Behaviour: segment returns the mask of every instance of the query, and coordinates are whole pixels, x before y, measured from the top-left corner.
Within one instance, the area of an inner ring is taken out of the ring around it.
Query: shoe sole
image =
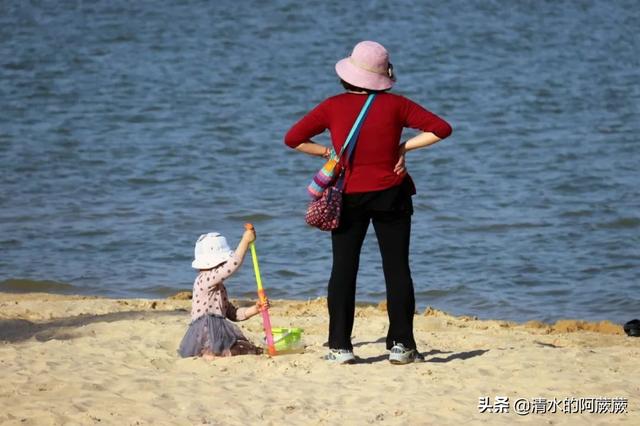
[[[413,363],[417,363],[425,361],[415,356],[413,357],[408,357],[403,359],[402,357],[394,357],[392,353],[389,357],[389,361],[391,364],[398,365],[403,365]]]
[[[357,363],[355,359],[351,359],[353,360],[340,361],[336,361],[324,360],[330,364],[337,365],[349,365]]]
[[[333,359],[326,359],[325,357],[324,361],[331,364],[335,364],[339,365],[346,364],[354,364],[356,363],[356,359],[355,356],[352,358],[348,358],[343,360]]]
[[[394,365],[404,365],[415,362],[413,361],[415,360],[407,360],[389,359],[389,362]]]

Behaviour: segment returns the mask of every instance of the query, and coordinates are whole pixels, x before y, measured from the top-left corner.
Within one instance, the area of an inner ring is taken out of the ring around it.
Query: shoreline
[[[567,318],[558,320],[554,322],[547,322],[538,320],[516,321],[497,319],[480,319],[476,316],[464,315],[455,315],[429,306],[421,312],[417,310],[415,316],[440,317],[476,325],[482,327],[482,323],[495,324],[508,328],[518,327],[552,333],[587,331],[606,334],[625,335],[622,324],[618,324],[608,320],[594,321]],[[165,310],[169,307],[189,311],[191,306],[191,291],[181,291],[164,298],[117,298],[98,295],[67,294],[40,292],[25,292],[16,293],[1,291],[0,296],[0,308],[6,309],[6,299],[11,299],[11,296],[23,300],[53,299],[94,300],[114,301],[118,305],[123,306],[138,307],[142,309],[157,310]],[[301,300],[293,299],[271,299],[275,306],[270,310],[277,309],[277,304],[295,305],[326,304],[326,297],[319,297],[314,299]],[[373,309],[382,312],[386,312],[386,301],[375,302],[356,302],[356,310]],[[239,306],[248,306],[254,303],[250,299],[231,298],[232,302]],[[4,314],[0,314],[1,319]],[[25,315],[29,314],[28,310]]]
[[[357,307],[353,335],[357,364],[345,366],[330,365],[320,358],[328,351],[325,345],[328,322],[325,299],[302,301],[272,300],[271,321],[274,327],[302,327],[305,353],[274,356],[239,356],[208,361],[198,358],[179,358],[175,352],[189,322],[190,299],[112,299],[94,296],[71,296],[42,293],[0,294],[0,405],[7,408],[0,415],[1,424],[217,424],[230,425],[263,422],[267,424],[457,424],[463,422],[486,424],[511,424],[523,415],[515,413],[515,400],[543,398],[562,402],[571,398],[606,398],[612,411],[626,400],[626,408],[621,412],[529,413],[530,421],[560,424],[590,423],[607,424],[640,422],[640,372],[636,367],[640,354],[640,339],[617,334],[617,325],[573,321],[569,324],[547,325],[458,317],[430,308],[414,316],[415,339],[427,362],[398,366],[388,363],[384,337],[388,323],[383,304]],[[249,339],[258,343],[263,336],[261,318],[255,317],[238,324]],[[496,397],[509,397],[508,412],[482,411],[485,397],[496,403]]]
[[[98,291],[94,288],[77,287],[63,282],[44,280],[10,278],[0,282],[0,294],[25,294],[38,293],[68,296],[83,296],[125,300],[132,299],[157,300],[170,299],[179,294],[191,292],[191,286],[177,287],[169,287],[160,285],[153,287],[149,287],[138,292],[128,291],[121,294],[103,291]],[[597,324],[610,322],[612,324],[623,324],[640,314],[630,313],[623,315],[591,315],[560,316],[548,311],[539,311],[537,315],[529,313],[525,316],[512,315],[510,311],[494,315],[474,311],[468,312],[458,307],[448,306],[444,308],[438,307],[438,303],[421,301],[416,303],[417,313],[421,313],[425,310],[435,308],[443,311],[452,316],[461,317],[466,316],[483,320],[493,320],[510,322],[519,324],[527,322],[544,324],[548,326],[554,326],[557,322],[572,321],[588,324]],[[281,296],[277,299],[293,302],[303,302],[320,298],[326,298],[325,292],[321,294],[308,296],[304,298],[285,298]],[[371,297],[364,300],[356,300],[356,306],[362,307],[371,306],[379,306],[383,301]],[[246,292],[236,296],[234,300],[241,300],[254,298],[255,292]],[[456,313],[449,311],[454,309]],[[268,289],[268,293],[273,296]]]

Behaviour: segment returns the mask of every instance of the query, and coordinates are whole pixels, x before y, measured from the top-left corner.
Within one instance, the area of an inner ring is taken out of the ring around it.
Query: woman
[[[405,156],[407,152],[429,146],[449,136],[452,130],[448,123],[405,97],[386,92],[393,86],[395,79],[388,53],[381,44],[371,41],[362,41],[355,46],[350,57],[341,60],[336,64],[335,69],[346,92],[324,100],[291,128],[285,138],[286,145],[307,154],[328,158],[330,149],[314,142],[311,138],[329,129],[334,150],[339,151],[369,94],[377,94],[362,125],[351,160],[346,170],[343,203],[340,226],[332,232],[333,265],[328,286],[329,330],[329,353],[324,359],[337,363],[353,363],[355,359],[350,338],[354,322],[356,283],[360,252],[369,224],[373,223],[382,258],[386,286],[389,323],[386,346],[390,351],[389,360],[395,365],[424,360],[417,350],[413,334],[413,317],[415,309],[414,289],[409,266],[409,253],[412,206],[411,196],[415,193],[415,187],[405,168]],[[418,129],[423,132],[400,145],[401,134],[404,127]]]

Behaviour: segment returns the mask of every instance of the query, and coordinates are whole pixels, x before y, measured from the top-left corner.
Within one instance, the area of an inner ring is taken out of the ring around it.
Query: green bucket
[[[277,328],[272,328],[272,332],[274,344],[276,351],[284,351],[296,349],[299,349],[302,343],[301,341],[303,329],[299,328],[287,328],[275,327]]]

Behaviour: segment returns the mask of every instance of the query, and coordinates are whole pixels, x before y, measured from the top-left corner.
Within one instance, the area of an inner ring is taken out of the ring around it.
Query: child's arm
[[[262,306],[266,309],[270,308],[270,303],[268,298],[263,306],[260,302],[261,301],[256,301],[255,305],[249,307],[237,308],[229,302],[227,310],[227,316],[230,320],[234,321],[243,321],[248,319],[260,313]]]
[[[233,255],[223,266],[216,270],[213,281],[208,286],[210,291],[221,282],[234,274],[241,265],[251,242],[255,241],[256,236],[254,230],[246,230],[243,235]]]
[[[268,299],[266,299],[264,304],[261,304],[259,300],[255,302],[256,303],[252,306],[246,308],[245,315],[245,319],[247,319],[254,316],[258,314],[262,311],[263,307],[265,309],[269,309],[270,307],[270,303]]]
[[[255,229],[245,230],[245,231],[235,251],[237,257],[241,262],[244,258],[249,247],[250,243],[252,243],[256,238]]]

